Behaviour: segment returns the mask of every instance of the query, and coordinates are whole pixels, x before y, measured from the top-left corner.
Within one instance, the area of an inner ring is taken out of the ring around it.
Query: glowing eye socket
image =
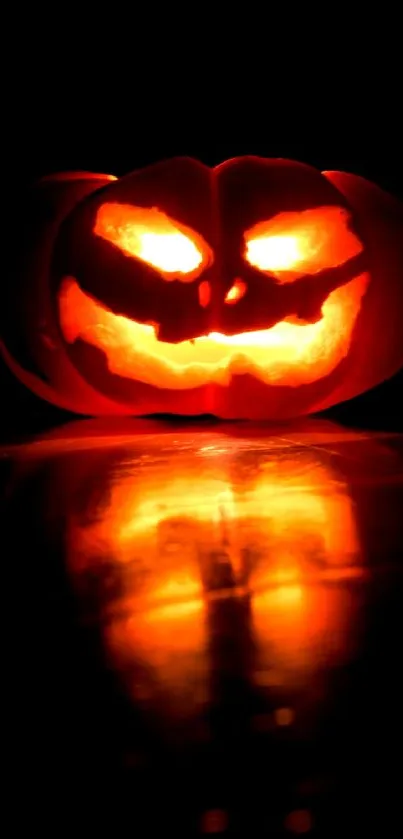
[[[291,282],[304,273],[315,273],[324,269],[340,265],[363,250],[363,245],[349,227],[349,213],[340,207],[320,207],[300,212],[281,213],[270,220],[259,223],[245,233],[245,259],[253,266],[264,272],[272,273],[280,283]]]
[[[109,203],[101,205],[97,213],[94,229],[94,233],[117,247],[127,255],[141,260],[159,270],[166,279],[180,279],[185,282],[192,281],[212,260],[212,253],[206,242],[197,234],[173,220],[157,208],[142,208],[126,204]]]

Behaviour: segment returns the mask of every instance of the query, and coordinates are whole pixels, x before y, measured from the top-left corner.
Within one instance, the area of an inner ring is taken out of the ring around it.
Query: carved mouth
[[[217,332],[175,344],[159,341],[155,326],[136,322],[122,315],[116,315],[82,290],[74,277],[66,277],[61,284],[59,296],[59,314],[62,333],[68,344],[81,340],[103,351],[110,373],[155,386],[173,389],[188,389],[210,384],[228,385],[233,376],[248,373],[268,384],[295,386],[311,383],[329,374],[349,352],[353,330],[370,277],[368,273],[363,273],[331,292],[323,304],[321,318],[313,324],[297,322],[295,318],[287,318],[269,329],[228,336]]]

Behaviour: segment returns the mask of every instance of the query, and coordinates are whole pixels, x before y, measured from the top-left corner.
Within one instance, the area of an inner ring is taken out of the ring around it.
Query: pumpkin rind
[[[211,413],[224,418],[286,418],[317,411],[361,393],[393,374],[403,363],[403,345],[400,326],[403,303],[403,210],[398,201],[364,179],[341,173],[319,173],[310,166],[289,161],[248,157],[228,161],[213,169],[184,157],[165,162],[117,180],[109,176],[74,173],[46,178],[29,195],[14,286],[7,289],[2,328],[2,353],[14,373],[34,392],[56,404],[82,414]],[[166,263],[158,262],[156,250],[164,242]],[[180,243],[183,261],[175,268],[175,250]],[[186,252],[193,260],[187,273]]]

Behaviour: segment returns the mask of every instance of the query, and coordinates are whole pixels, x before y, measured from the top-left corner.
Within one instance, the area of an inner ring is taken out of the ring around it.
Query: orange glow
[[[238,451],[206,450],[201,443],[197,452],[174,447],[165,450],[163,458],[149,455],[143,464],[138,454],[120,461],[104,486],[96,475],[94,498],[89,497],[87,523],[83,509],[70,516],[67,529],[68,562],[75,577],[113,564],[117,586],[102,606],[104,639],[114,667],[120,670],[133,696],[146,692],[144,684],[139,687],[135,666],[139,660],[155,695],[156,687],[174,697],[174,712],[185,717],[207,701],[209,688],[208,625],[209,602],[233,597],[251,600],[251,630],[256,648],[256,664],[258,672],[275,671],[285,683],[288,670],[302,669],[308,674],[330,647],[332,655],[343,646],[351,614],[342,581],[363,572],[353,506],[344,482],[310,449],[294,452],[282,448],[258,453]],[[277,725],[291,724],[290,713],[279,713]]]
[[[284,384],[295,386],[311,383],[329,374],[348,353],[353,329],[369,279],[369,274],[362,274],[329,294],[322,308],[322,316],[316,323],[306,324],[295,322],[295,318],[286,319],[269,329],[229,336],[217,332],[176,344],[158,341],[155,326],[143,324],[113,313],[84,293],[74,278],[68,276],[62,283],[59,295],[60,324],[66,341],[72,343],[79,338],[104,351],[110,372],[159,387],[178,389],[192,388],[212,383],[227,385],[236,374],[249,373],[267,384]]]
[[[258,671],[264,671],[269,668],[280,674],[277,682],[286,684],[292,672],[303,671],[308,679],[311,671],[330,658],[333,664],[339,655],[344,656],[353,643],[359,632],[359,626],[355,627],[355,633],[350,634],[356,602],[354,598],[355,592],[346,586],[344,581],[349,579],[348,568],[347,573],[341,572],[337,585],[325,580],[307,582],[304,574],[300,573],[300,586],[284,586],[268,588],[257,593],[252,601],[253,633],[256,645]]]
[[[291,282],[303,273],[315,273],[329,267],[338,266],[362,251],[362,243],[349,228],[349,215],[347,211],[339,207],[330,206],[307,210],[300,212],[284,212],[267,221],[260,222],[245,233],[246,252],[245,257],[251,265],[276,276],[280,283]]]
[[[104,203],[98,210],[94,228],[94,233],[117,247],[129,256],[139,259],[157,269],[168,280],[179,279],[185,282],[193,281],[212,259],[211,250],[200,236],[184,226],[173,220],[157,208],[148,208],[116,203]]]
[[[108,505],[100,508],[98,520],[86,527],[75,525],[69,530],[75,568],[83,568],[102,556],[111,557],[121,568],[128,587],[126,594],[145,609],[150,610],[193,604],[191,610],[206,597],[200,571],[200,557],[225,552],[233,568],[235,582],[255,593],[256,598],[274,586],[278,603],[286,609],[299,607],[303,599],[305,582],[317,579],[317,567],[309,565],[311,553],[321,558],[321,579],[339,580],[350,574],[351,563],[359,553],[359,544],[351,502],[343,485],[333,480],[330,472],[309,453],[301,458],[290,457],[264,462],[252,485],[233,485],[226,471],[215,466],[216,457],[176,461],[173,455],[165,467],[152,467],[139,473],[135,466],[133,473],[118,475],[108,494]],[[249,552],[252,544],[254,557],[253,570],[248,581],[242,580],[242,557]]]
[[[120,670],[130,693],[136,701],[143,699],[150,705],[155,693],[161,702],[161,696],[173,697],[174,701],[165,705],[165,713],[176,715],[183,721],[197,711],[208,701],[209,688],[207,647],[208,643],[203,604],[200,600],[195,603],[161,607],[149,612],[135,611],[131,614],[119,616],[105,626],[105,642],[114,667]],[[145,663],[139,678],[133,667],[133,661]]]
[[[209,303],[211,298],[211,287],[209,281],[202,281],[198,288],[199,302],[202,307],[206,307]]]
[[[247,288],[245,282],[237,278],[232,286],[227,293],[225,297],[225,302],[229,304],[233,304],[242,298],[245,294]]]
[[[290,725],[294,722],[295,716],[294,711],[290,708],[285,707],[283,708],[279,708],[275,710],[274,715],[275,720],[276,724],[280,727],[285,727]]]

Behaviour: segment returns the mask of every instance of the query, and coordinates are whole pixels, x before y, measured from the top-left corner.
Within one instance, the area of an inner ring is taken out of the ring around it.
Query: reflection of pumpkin
[[[250,416],[285,417],[317,410],[361,392],[397,370],[403,358],[401,335],[402,211],[398,203],[375,186],[355,176],[332,173],[321,174],[307,166],[288,161],[247,158],[230,161],[212,170],[195,161],[179,158],[120,179],[78,174],[43,181],[33,198],[34,206],[23,213],[32,228],[31,212],[44,223],[30,249],[26,244],[24,258],[4,312],[4,354],[21,379],[38,393],[63,406],[85,413],[145,413],[167,411],[185,414],[211,412],[226,417]]]
[[[164,691],[175,698],[177,713],[186,714],[206,700],[209,681],[210,613],[226,601],[249,604],[249,624],[243,630],[254,639],[257,669],[273,668],[270,677],[280,682],[298,669],[306,680],[325,655],[335,659],[345,654],[352,611],[350,590],[343,581],[362,575],[361,555],[352,502],[345,483],[320,455],[306,448],[295,451],[283,446],[264,450],[221,438],[218,442],[207,435],[189,452],[186,442],[176,449],[160,440],[154,452],[152,437],[144,455],[127,451],[111,453],[110,467],[101,471],[93,466],[93,478],[85,481],[85,493],[75,491],[75,504],[69,506],[67,525],[68,562],[79,593],[93,602],[95,581],[101,580],[97,610],[101,616],[104,638],[113,666],[121,669],[132,691],[150,700],[150,693]]]
[[[120,566],[129,589],[130,598],[140,598],[141,608],[199,599],[204,591],[214,589],[215,559],[231,564],[231,585],[254,592],[273,584],[296,584],[302,574],[305,581],[317,576],[319,570],[324,578],[338,578],[358,553],[358,542],[351,504],[344,485],[339,483],[329,470],[310,454],[291,455],[263,461],[256,475],[232,479],[232,463],[217,463],[208,446],[200,459],[182,457],[177,465],[168,458],[168,463],[138,470],[134,467],[118,475],[109,487],[107,501],[102,496],[92,524],[72,528],[71,535],[75,565],[84,569],[93,557],[111,557]]]

